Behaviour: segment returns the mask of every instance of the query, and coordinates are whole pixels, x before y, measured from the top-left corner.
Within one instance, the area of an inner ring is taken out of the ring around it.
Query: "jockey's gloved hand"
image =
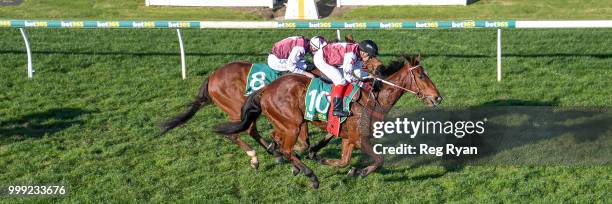
[[[365,81],[371,78],[370,74],[365,70],[361,69],[357,69],[353,70],[352,76],[356,79],[360,81]]]
[[[373,81],[376,79],[372,76],[368,76],[358,79],[363,82],[368,81]]]
[[[353,73],[348,72],[344,72],[343,75],[344,79],[349,82],[354,82],[358,80],[359,79],[355,77]]]
[[[316,67],[313,63],[308,62],[306,63],[306,67],[305,71],[311,72],[312,71],[317,68]]]

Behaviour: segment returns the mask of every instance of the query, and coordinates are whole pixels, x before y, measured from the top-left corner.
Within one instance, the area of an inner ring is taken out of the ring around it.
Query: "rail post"
[[[180,29],[176,29],[178,37],[178,42],[179,40],[180,49],[181,63],[182,79],[185,80],[186,78],[186,71],[185,54],[184,47],[181,33]]]
[[[501,81],[502,77],[502,71],[501,62],[502,53],[501,32],[502,32],[501,29],[497,29],[497,81]]]
[[[27,55],[27,66],[28,78],[31,79],[33,78],[33,74],[34,70],[33,71],[32,56],[31,49],[27,33],[24,28],[19,28],[20,31],[25,43]]]

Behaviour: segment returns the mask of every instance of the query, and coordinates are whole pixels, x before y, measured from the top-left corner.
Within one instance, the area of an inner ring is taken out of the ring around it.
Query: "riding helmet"
[[[315,36],[310,39],[310,47],[315,48],[313,49],[318,50],[322,48],[326,45],[327,45],[325,38],[321,36]]]
[[[378,46],[371,40],[364,40],[359,43],[359,45],[360,49],[365,52],[370,56],[373,57],[378,55]]]

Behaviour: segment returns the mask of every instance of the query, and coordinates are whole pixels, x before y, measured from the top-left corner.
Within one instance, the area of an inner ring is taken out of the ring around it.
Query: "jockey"
[[[315,36],[311,38],[309,48],[310,46],[310,50],[313,55],[319,50],[327,45],[327,43],[324,37],[320,36]]]
[[[333,99],[333,116],[345,117],[349,116],[349,113],[344,111],[342,98],[347,85],[352,81],[357,80],[353,75],[355,70],[362,70],[363,62],[378,54],[378,47],[372,40],[365,40],[358,44],[354,43],[333,43],[322,47],[320,51],[315,53],[313,59],[314,63],[319,70],[333,81],[333,86],[331,95]],[[341,68],[342,73],[337,67]]]
[[[268,65],[273,69],[279,71],[288,71],[292,73],[301,74],[313,78],[314,75],[306,71],[307,64],[304,58],[305,53],[311,51],[309,47],[309,40],[301,36],[294,36],[283,39],[275,44],[272,49],[272,53],[268,57]]]

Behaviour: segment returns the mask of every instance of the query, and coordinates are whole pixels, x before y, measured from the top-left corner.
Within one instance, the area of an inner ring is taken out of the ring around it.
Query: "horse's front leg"
[[[382,155],[374,153],[373,148],[369,141],[369,138],[362,138],[361,143],[361,151],[373,160],[372,164],[366,167],[361,169],[353,168],[349,171],[348,176],[354,176],[359,175],[364,177],[375,171],[380,168],[383,164],[384,163],[384,159]]]
[[[352,153],[353,148],[354,150],[354,144],[349,141],[349,139],[343,139],[342,142],[342,152],[341,159],[337,160],[334,160],[320,159],[319,162],[325,165],[329,165],[342,168],[347,166],[350,160]]]
[[[328,144],[330,140],[334,138],[334,135],[330,133],[327,134],[327,135],[314,146],[313,146],[308,149],[308,153],[307,158],[313,160],[318,161],[322,159],[322,158],[318,156],[318,151],[319,151]]]

